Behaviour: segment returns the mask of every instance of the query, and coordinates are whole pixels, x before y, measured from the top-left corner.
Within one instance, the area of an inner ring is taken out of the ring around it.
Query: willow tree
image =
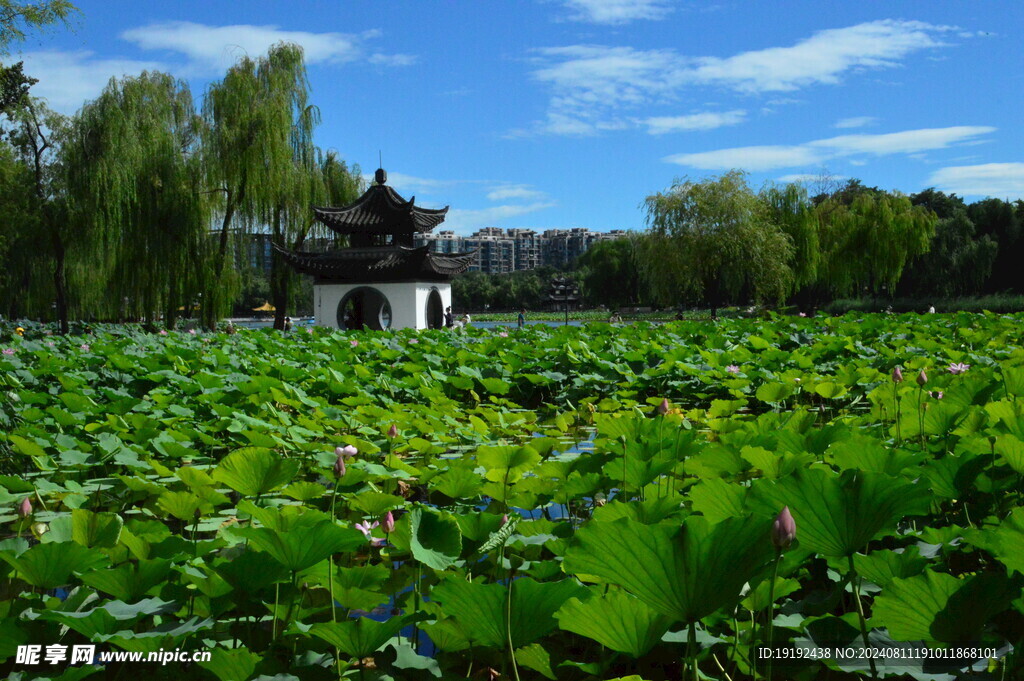
[[[892,293],[905,268],[913,258],[927,252],[936,227],[937,217],[932,211],[922,206],[914,206],[906,195],[861,187],[855,193],[845,190],[821,201],[816,208],[820,223],[819,239],[822,253],[818,279],[820,284],[834,296]]]
[[[311,205],[338,205],[348,203],[358,198],[362,190],[358,167],[350,170],[345,162],[333,151],[325,153],[316,148],[301,143],[296,145],[292,168],[292,189],[282,195],[271,219],[271,241],[274,246],[300,251],[309,237],[325,237],[329,234],[315,222]],[[286,314],[292,303],[293,285],[297,275],[284,261],[280,252],[275,249],[272,255],[270,286],[271,297],[275,310],[275,328],[283,328]]]
[[[820,261],[820,225],[819,216],[805,188],[796,182],[780,185],[767,185],[760,193],[760,198],[767,208],[770,219],[788,236],[793,248],[791,259],[788,263],[793,277],[793,287],[797,294],[796,299],[802,305],[813,300],[812,292],[817,281]]]
[[[162,315],[170,328],[180,307],[190,307],[205,283],[208,267],[207,242],[208,218],[198,157],[201,120],[196,113],[187,83],[164,73],[145,72],[139,76],[111,80],[97,99],[85,105],[73,120],[70,136],[62,151],[73,219],[87,235],[93,250],[89,256],[102,285],[90,306],[105,318],[142,317],[152,320]]]
[[[204,164],[208,184],[219,197],[220,223],[213,278],[204,297],[203,315],[205,323],[212,326],[233,299],[235,285],[230,264],[232,232],[247,233],[268,229],[279,244],[300,225],[299,206],[303,201],[307,212],[314,184],[308,177],[315,165],[315,149],[312,143],[312,132],[318,120],[317,111],[308,104],[309,87],[301,48],[292,44],[282,43],[271,47],[267,55],[256,59],[245,57],[229,69],[224,79],[211,85],[204,100],[203,115],[205,119]]]
[[[674,304],[687,297],[703,300],[709,304],[714,315],[720,306],[749,299],[780,302],[790,291],[793,276],[789,266],[793,252],[791,240],[772,219],[766,205],[749,186],[742,171],[732,171],[719,177],[697,182],[689,181],[677,182],[667,192],[651,195],[645,201],[648,229],[641,241],[640,254],[645,276],[655,297],[664,304]]]

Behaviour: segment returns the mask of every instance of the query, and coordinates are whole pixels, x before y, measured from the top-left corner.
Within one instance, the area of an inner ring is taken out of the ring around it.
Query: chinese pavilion
[[[349,247],[320,253],[279,250],[287,262],[298,272],[314,276],[314,306],[317,325],[347,329],[442,328],[445,308],[451,305],[451,277],[467,270],[472,260],[472,252],[441,254],[429,251],[429,245],[414,247],[414,234],[431,231],[444,220],[449,207],[430,209],[415,206],[415,196],[407,201],[388,185],[386,171],[378,169],[372,186],[355,202],[340,208],[314,207],[316,219],[336,233],[348,238]]]

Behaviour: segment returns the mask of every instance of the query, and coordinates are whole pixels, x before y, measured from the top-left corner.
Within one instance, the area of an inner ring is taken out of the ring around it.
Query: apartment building
[[[626,237],[626,230],[615,230],[608,232],[594,232],[586,228],[550,229],[539,234],[534,230],[518,228],[505,230],[495,227],[486,227],[466,237],[456,235],[451,231],[441,231],[435,234],[418,234],[415,239],[416,246],[429,245],[431,251],[442,253],[453,253],[475,250],[474,259],[468,271],[482,271],[492,274],[528,270],[544,265],[566,267],[596,242]]]

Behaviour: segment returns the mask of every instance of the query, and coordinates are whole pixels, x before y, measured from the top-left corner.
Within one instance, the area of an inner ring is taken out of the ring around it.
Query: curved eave
[[[385,233],[429,231],[445,220],[448,207],[437,209],[422,208],[415,206],[415,197],[407,201],[387,185],[374,185],[353,203],[343,207],[313,207],[316,218],[337,233],[344,234],[370,232]]]

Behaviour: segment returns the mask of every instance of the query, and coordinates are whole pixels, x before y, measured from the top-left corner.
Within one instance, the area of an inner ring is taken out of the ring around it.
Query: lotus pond
[[[255,679],[674,679],[1024,679],[1024,355],[1021,316],[961,314],[748,320],[452,332],[357,333],[245,331],[234,334],[146,334],[112,328],[76,338],[0,329],[0,667],[14,679],[50,678]],[[16,650],[28,645],[95,645],[102,651],[209,650],[208,662],[19,665]],[[974,644],[993,652],[967,659],[804,660],[771,666],[754,648],[769,642],[795,649],[865,644],[918,653]],[[795,538],[775,521],[785,507],[795,521]]]

